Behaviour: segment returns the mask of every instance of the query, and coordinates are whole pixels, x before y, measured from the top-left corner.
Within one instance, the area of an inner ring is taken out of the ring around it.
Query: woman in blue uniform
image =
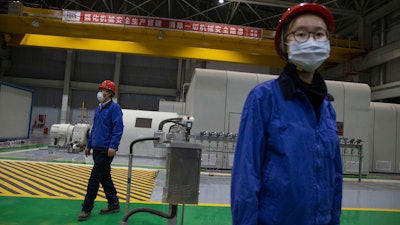
[[[334,29],[334,21],[331,12],[324,6],[312,3],[302,3],[289,8],[283,15],[276,29],[275,44],[278,55],[287,61],[283,71],[277,79],[259,84],[249,93],[243,108],[232,173],[231,202],[233,225],[340,225],[342,191],[342,169],[339,140],[337,133],[336,114],[330,102],[334,98],[327,91],[324,79],[316,70],[329,56],[330,50],[329,35]]]

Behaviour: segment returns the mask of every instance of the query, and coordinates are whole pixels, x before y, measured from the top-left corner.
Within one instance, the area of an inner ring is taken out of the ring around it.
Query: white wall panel
[[[195,120],[193,129],[193,133],[198,133],[204,130],[217,131],[221,131],[225,130],[225,113],[226,105],[227,83],[227,71],[213,70],[195,69],[195,79],[192,80],[187,97],[186,106],[187,114],[194,116]]]
[[[154,132],[158,130],[158,127],[161,121],[171,118],[176,118],[179,116],[175,113],[165,112],[159,112],[140,110],[134,110],[122,109],[123,114],[124,130],[121,140],[118,154],[125,155],[129,154],[130,148],[130,144],[135,140],[141,138],[154,137]],[[133,154],[140,156],[161,157],[165,157],[165,148],[154,148],[154,144],[153,141],[142,141],[144,142],[139,142],[133,146]],[[137,118],[151,120],[151,127],[138,127]],[[167,132],[172,123],[166,123],[163,128],[164,131]]]
[[[157,111],[164,112],[174,112],[178,114],[179,115],[185,115],[185,102],[180,102],[170,101],[160,100],[159,103],[159,110]]]
[[[326,84],[328,89],[328,93],[332,95],[334,97],[334,101],[330,103],[333,105],[336,113],[336,121],[339,122],[344,122],[344,114],[345,102],[342,100],[345,99],[345,91],[343,82],[330,81],[326,81]]]
[[[374,123],[375,113],[374,106],[375,102],[371,102],[370,105],[370,129],[369,142],[370,140],[369,147],[369,155],[370,155],[369,159],[369,163],[370,167],[369,169],[370,171],[374,171],[373,167],[374,163],[374,132],[375,132],[374,128],[375,122]]]
[[[275,75],[258,74],[257,75],[257,79],[258,83],[262,83],[269,80],[276,79],[279,77]]]
[[[188,115],[193,115],[194,107],[193,101],[195,96],[194,95],[196,91],[196,86],[195,86],[197,79],[197,77],[193,75],[190,85],[190,86],[187,91],[185,101],[185,114]],[[195,72],[194,73],[195,75]]]
[[[400,105],[397,104],[393,106],[396,110],[396,128],[397,126],[396,133],[396,153],[395,151],[396,157],[396,172],[399,173],[400,173]]]
[[[246,73],[227,71],[227,79],[228,77],[227,87],[225,121],[225,128],[224,132],[228,132],[237,133],[238,131],[242,109],[246,98],[251,89],[258,83],[256,74]]]
[[[233,63],[221,62],[211,61],[207,61],[206,64],[206,68],[208,69],[225,70],[241,72],[252,73],[258,73],[267,74],[271,73],[271,69],[269,67],[263,66],[259,66],[243,64]]]
[[[369,160],[369,144],[370,122],[370,101],[371,95],[369,86],[365,84],[343,82],[345,94],[343,99],[344,103],[344,128],[343,137],[358,139],[361,139],[363,142],[363,167],[362,172],[367,174],[369,170],[368,166]],[[341,101],[340,99],[337,100]]]
[[[374,111],[374,115],[373,146],[373,158],[372,171],[377,172],[395,172],[396,146],[396,140],[397,136],[396,131],[397,130],[396,125],[396,109],[390,104],[378,103],[371,104]]]

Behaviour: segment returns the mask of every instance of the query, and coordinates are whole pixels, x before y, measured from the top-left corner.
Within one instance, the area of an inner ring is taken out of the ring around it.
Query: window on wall
[[[152,119],[148,118],[136,118],[135,125],[135,127],[144,128],[151,128],[152,126],[151,127],[152,123]]]

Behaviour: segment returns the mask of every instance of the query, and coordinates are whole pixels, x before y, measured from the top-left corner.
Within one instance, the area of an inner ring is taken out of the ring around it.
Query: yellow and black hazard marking
[[[47,197],[53,197],[68,198],[83,199],[86,193],[86,189],[92,166],[72,164],[62,164],[35,162],[7,161],[0,160],[0,195],[13,195]],[[132,173],[131,191],[130,195],[131,200],[149,201],[154,187],[155,181],[158,171],[154,170],[134,169]],[[118,196],[121,201],[126,201],[128,168],[112,167],[111,172],[113,181],[118,193]],[[97,200],[106,200],[105,195],[101,186],[97,196]]]

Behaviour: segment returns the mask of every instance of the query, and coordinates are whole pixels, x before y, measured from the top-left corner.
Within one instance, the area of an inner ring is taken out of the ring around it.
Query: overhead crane
[[[285,62],[276,55],[274,45],[274,31],[263,29],[261,38],[246,38],[234,36],[204,33],[142,27],[113,26],[105,24],[71,23],[63,21],[63,10],[56,10],[27,7],[22,7],[19,11],[0,14],[0,32],[12,34],[12,38],[9,44],[16,46],[30,46],[48,48],[54,48],[121,53],[126,54],[134,54],[150,56],[226,62],[239,63],[280,68]],[[331,39],[331,54],[326,64],[342,64],[348,55],[359,55],[365,52],[360,42],[340,39]]]

